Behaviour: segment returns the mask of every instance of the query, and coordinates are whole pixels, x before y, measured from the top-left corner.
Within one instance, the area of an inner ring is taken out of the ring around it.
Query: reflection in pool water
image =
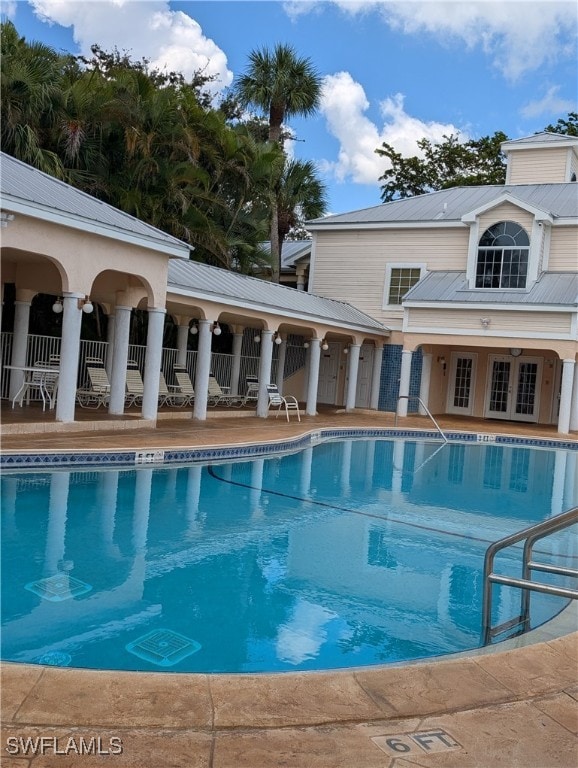
[[[492,445],[360,439],[322,442],[301,452],[227,464],[118,470],[4,474],[2,484],[2,659],[93,668],[187,672],[276,671],[347,667],[423,658],[479,646],[483,557],[489,542],[578,504],[578,452]],[[576,568],[577,539],[572,529],[539,544],[540,559]],[[532,596],[533,627],[555,614],[566,602],[560,598]],[[498,588],[495,620],[503,621],[516,613],[520,593],[510,588]],[[501,555],[496,564],[502,572],[519,576],[520,548]]]

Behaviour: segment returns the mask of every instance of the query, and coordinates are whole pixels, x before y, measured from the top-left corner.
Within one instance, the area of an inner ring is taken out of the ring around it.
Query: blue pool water
[[[233,463],[119,470],[4,473],[2,483],[2,659],[74,667],[177,672],[235,672],[327,669],[413,660],[477,647],[480,641],[483,556],[490,542],[578,504],[578,452],[492,445],[357,439],[323,441],[303,451]],[[574,529],[539,544],[540,560],[576,567],[578,547]],[[554,616],[566,603],[561,598],[533,595],[531,616],[533,627]],[[507,620],[519,607],[519,592],[496,587],[495,620]],[[498,558],[500,572],[520,575],[520,548]]]

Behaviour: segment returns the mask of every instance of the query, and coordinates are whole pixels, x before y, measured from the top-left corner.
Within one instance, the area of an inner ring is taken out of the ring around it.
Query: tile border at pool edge
[[[0,469],[57,468],[107,466],[127,467],[144,465],[157,466],[179,463],[192,463],[273,455],[315,444],[327,439],[376,437],[391,438],[419,438],[431,440],[440,440],[439,433],[433,430],[386,428],[330,428],[326,427],[307,431],[298,436],[277,440],[222,444],[194,448],[188,447],[150,447],[146,449],[116,450],[91,450],[83,449],[67,451],[45,450],[16,451],[4,450],[0,452]],[[492,445],[514,445],[543,448],[553,448],[578,451],[578,441],[548,438],[536,438],[462,431],[447,431],[446,435],[450,441]]]

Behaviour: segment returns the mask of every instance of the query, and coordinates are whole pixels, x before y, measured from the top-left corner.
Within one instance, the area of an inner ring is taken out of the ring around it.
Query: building
[[[507,160],[506,185],[457,187],[309,222],[306,226],[313,236],[308,290],[319,295],[347,301],[392,330],[383,355],[379,408],[405,415],[409,409],[421,408],[417,398],[434,414],[462,414],[466,416],[556,425],[560,434],[578,429],[578,194],[578,137],[543,132],[527,138],[505,142],[502,147]],[[330,359],[320,373],[320,402],[338,402],[341,394],[325,380],[332,367]],[[329,353],[338,359],[342,351],[336,346]]]

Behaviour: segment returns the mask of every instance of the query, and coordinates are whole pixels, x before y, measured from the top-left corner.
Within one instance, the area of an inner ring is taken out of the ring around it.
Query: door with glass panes
[[[520,421],[537,422],[539,413],[539,400],[542,371],[542,359],[534,357],[515,357],[507,355],[490,355],[488,367],[488,378],[485,408],[485,417]]]

